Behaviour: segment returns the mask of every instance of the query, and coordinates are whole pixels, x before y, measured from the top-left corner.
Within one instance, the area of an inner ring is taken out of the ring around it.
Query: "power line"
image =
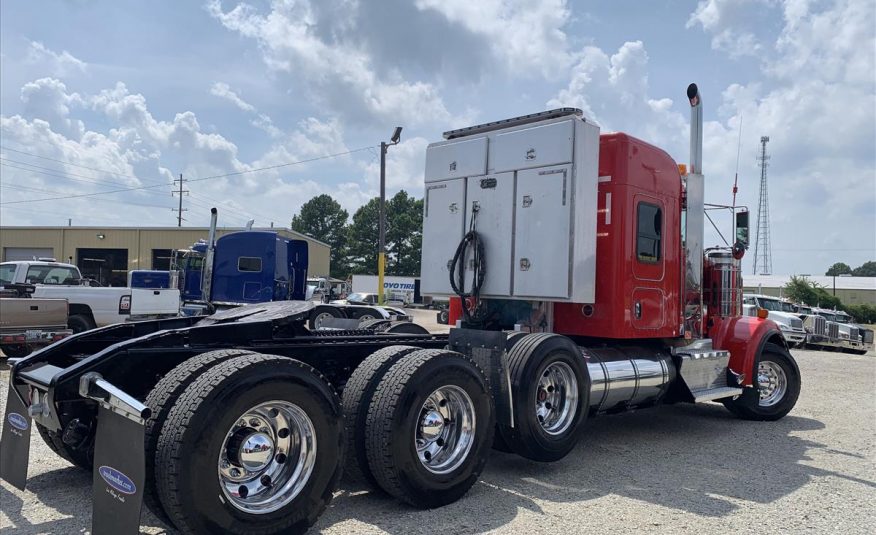
[[[102,185],[119,185],[128,186],[124,183],[111,181],[99,180],[83,175],[68,173],[64,171],[37,166],[29,163],[4,158],[0,157],[0,165],[8,167],[45,175],[62,178],[76,182],[81,182]],[[12,162],[16,164],[24,165],[37,168],[33,169],[26,167],[21,167],[8,162]],[[71,177],[82,177],[77,179]]]
[[[343,156],[371,149],[371,146],[346,151],[298,161],[229,173],[192,179],[187,179],[188,182],[198,182],[220,178],[224,178],[292,166]],[[99,195],[111,194],[128,191],[145,190],[161,187],[174,184],[167,183],[165,184],[157,184],[146,186],[133,187],[101,192],[95,192],[70,196],[50,198],[3,202],[0,205],[16,204],[73,198],[91,197]],[[29,171],[39,173],[39,171],[24,169]]]
[[[61,195],[63,192],[42,189],[23,186],[6,183],[0,184],[0,188],[7,188],[26,191],[45,193],[56,195]],[[161,205],[141,203],[130,201],[125,201],[123,204],[146,207],[161,208],[167,208],[167,205]],[[118,204],[118,201],[110,199],[98,199],[100,198],[91,200],[102,202],[113,202]]]
[[[99,168],[91,167],[73,163],[68,161],[53,158],[19,150],[0,145],[0,149],[6,150],[17,153],[26,155],[72,166],[82,168],[114,175],[138,179],[136,180],[141,180],[140,178],[133,175],[129,175]]]

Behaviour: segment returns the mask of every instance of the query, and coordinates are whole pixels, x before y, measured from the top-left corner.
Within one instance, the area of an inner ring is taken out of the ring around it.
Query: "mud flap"
[[[92,535],[122,535],[139,533],[141,508],[143,501],[145,478],[145,422],[151,415],[149,408],[105,380],[98,373],[87,373],[80,378],[79,392],[82,396],[99,402],[94,461]]]
[[[30,439],[32,423],[26,405],[12,384],[10,382],[3,424],[3,431],[0,437],[0,477],[15,487],[21,490],[25,489],[28,468]]]
[[[145,426],[101,406],[98,413],[94,460],[93,489],[93,506],[92,535],[129,534],[139,533],[141,510],[145,480]]]

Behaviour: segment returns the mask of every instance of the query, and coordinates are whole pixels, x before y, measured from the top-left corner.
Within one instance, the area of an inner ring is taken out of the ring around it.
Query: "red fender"
[[[768,341],[787,348],[787,344],[777,324],[771,320],[750,316],[740,316],[724,318],[712,318],[709,333],[713,343],[713,347],[730,351],[731,355],[729,363],[730,370],[737,374],[744,374],[742,384],[746,386],[753,386],[754,367],[757,357]]]

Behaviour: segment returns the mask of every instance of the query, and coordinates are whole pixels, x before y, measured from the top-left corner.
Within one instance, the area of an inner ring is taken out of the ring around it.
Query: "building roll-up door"
[[[3,250],[3,261],[13,261],[32,260],[35,258],[52,258],[54,254],[53,248],[38,248],[16,247],[5,247]]]

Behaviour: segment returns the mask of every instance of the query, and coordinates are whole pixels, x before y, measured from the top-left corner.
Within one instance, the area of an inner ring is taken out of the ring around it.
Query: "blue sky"
[[[876,10],[871,0],[682,0],[566,2],[562,0],[390,0],[374,3],[352,0],[249,2],[34,2],[10,0],[0,4],[0,196],[2,225],[65,224],[70,217],[75,225],[174,224],[169,182],[181,172],[189,180],[238,173],[189,183],[187,225],[205,225],[210,205],[218,205],[222,224],[239,225],[254,217],[257,225],[286,225],[303,202],[319,193],[329,193],[351,212],[377,192],[378,164],[373,146],[404,125],[403,142],[389,151],[388,178],[390,193],[402,188],[420,196],[425,147],[447,129],[563,106],[579,106],[606,131],[623,130],[666,149],[679,163],[688,161],[688,108],[683,92],[691,80],[700,84],[706,117],[704,161],[708,202],[728,203],[736,164],[738,128],[742,120],[739,203],[756,208],[759,174],[755,159],[761,135],[769,135],[773,273],[821,273],[836,260],[855,266],[876,257]],[[249,170],[315,158],[320,160],[258,172]],[[127,192],[71,197],[127,187],[143,188]],[[717,235],[707,232],[706,244],[718,243]]]

